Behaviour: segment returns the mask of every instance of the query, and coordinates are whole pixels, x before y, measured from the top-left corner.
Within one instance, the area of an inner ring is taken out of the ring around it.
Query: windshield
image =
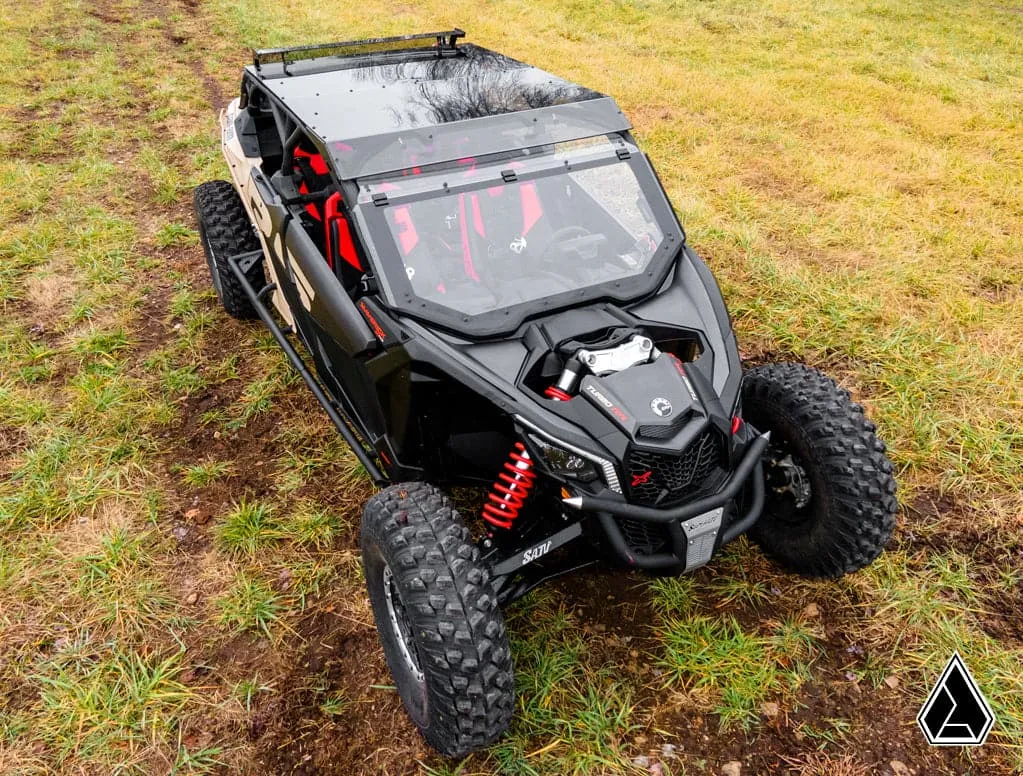
[[[387,196],[389,203],[382,207],[388,253],[400,257],[400,265],[390,261],[391,273],[402,272],[405,278],[392,278],[392,287],[409,287],[411,295],[465,316],[476,316],[568,294],[588,297],[587,289],[612,287],[644,274],[666,237],[632,163],[616,156],[607,137],[534,149],[483,164],[469,158],[439,171],[421,174],[413,169],[363,188],[365,198]]]

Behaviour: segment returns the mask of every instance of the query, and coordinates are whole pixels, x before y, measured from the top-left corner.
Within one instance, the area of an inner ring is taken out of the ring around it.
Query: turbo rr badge
[[[651,410],[660,417],[668,417],[672,412],[672,406],[669,400],[663,397],[655,397],[650,404]]]

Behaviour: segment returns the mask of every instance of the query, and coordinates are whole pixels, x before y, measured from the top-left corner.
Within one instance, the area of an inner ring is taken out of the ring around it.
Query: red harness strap
[[[335,192],[324,202],[324,211],[322,219],[318,207],[312,203],[305,204],[305,209],[314,219],[323,221],[326,235],[327,261],[333,269],[333,258],[335,254],[333,242],[333,224],[337,222],[337,251],[343,260],[357,270],[362,271],[361,263],[356,252],[349,225],[340,208],[342,201],[341,192]],[[297,147],[294,151],[295,157],[306,160],[309,168],[315,175],[325,177],[329,176],[329,169],[322,155]],[[299,183],[298,191],[303,194],[309,193],[308,183],[304,180]]]

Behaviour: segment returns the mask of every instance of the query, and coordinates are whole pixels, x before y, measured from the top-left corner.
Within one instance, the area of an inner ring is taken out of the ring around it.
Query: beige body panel
[[[222,135],[222,150],[236,188],[250,219],[257,226],[256,230],[265,255],[269,255],[266,236],[270,231],[268,216],[262,208],[254,207],[254,203],[261,200],[252,178],[252,169],[260,167],[262,160],[258,157],[248,157],[244,154],[234,126],[235,119],[239,110],[239,99],[235,98],[220,115],[220,120]],[[294,327],[294,319],[280,291],[280,285],[272,262],[264,260],[264,268],[269,281],[277,286],[272,296],[273,305],[288,325]],[[283,248],[278,237],[278,245],[274,246],[278,256],[283,256]]]

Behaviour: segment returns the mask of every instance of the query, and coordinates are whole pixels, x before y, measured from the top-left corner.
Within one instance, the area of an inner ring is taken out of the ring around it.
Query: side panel
[[[268,211],[261,205],[262,199],[255,187],[253,180],[254,172],[260,174],[262,159],[257,156],[246,156],[235,128],[235,123],[239,110],[239,99],[235,98],[220,115],[222,138],[222,150],[235,186],[252,221],[257,226],[256,230],[266,256],[270,257],[270,247],[266,239],[272,227]],[[265,264],[269,282],[274,283],[277,287],[272,296],[272,304],[288,325],[295,327],[295,321],[281,291],[281,286],[274,263],[268,260]]]
[[[282,306],[313,359],[318,375],[329,391],[342,405],[346,413],[355,419],[360,434],[376,445],[383,432],[383,419],[375,388],[364,361],[377,347],[377,339],[300,223],[282,202],[259,167],[250,167],[247,206],[254,215],[265,240],[270,271],[278,286]]]
[[[255,225],[267,260],[265,265],[269,281],[275,285],[272,302],[278,313],[300,336],[313,360],[319,378],[348,414],[356,419],[359,432],[370,441],[380,444],[385,433],[385,423],[373,379],[366,368],[365,357],[377,345],[377,340],[310,238],[281,201],[262,168],[262,160],[249,146],[248,155],[236,128],[240,110],[239,99],[234,99],[220,117],[223,152],[235,185],[250,218]]]

